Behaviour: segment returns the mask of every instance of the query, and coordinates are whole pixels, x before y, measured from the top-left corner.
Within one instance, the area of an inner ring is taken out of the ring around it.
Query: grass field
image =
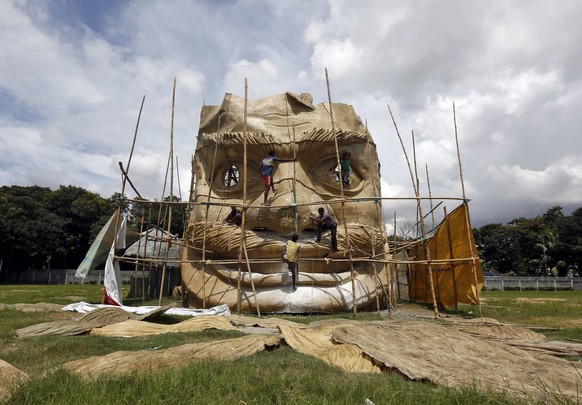
[[[376,375],[346,373],[321,361],[297,352],[286,346],[233,361],[208,361],[146,376],[131,375],[120,378],[100,378],[95,381],[84,381],[72,374],[58,369],[59,365],[71,360],[123,350],[134,351],[161,347],[166,348],[183,344],[241,336],[241,332],[209,331],[190,333],[180,333],[125,339],[90,336],[44,336],[17,340],[14,335],[15,330],[26,326],[57,319],[69,319],[72,314],[57,312],[26,312],[0,306],[0,358],[29,374],[32,379],[15,390],[9,404],[148,404],[153,403],[184,404],[363,404],[367,398],[375,404],[462,404],[547,403],[545,399],[531,398],[518,400],[509,393],[493,393],[475,386],[453,389],[408,380],[396,373]],[[483,292],[483,315],[504,322],[524,324],[547,328],[543,333],[554,338],[582,340],[582,291],[543,292],[496,292]],[[93,285],[42,286],[0,286],[0,304],[33,303],[45,302],[63,305],[80,301],[99,303],[101,298],[101,287]],[[461,306],[461,314],[478,314],[477,307]],[[310,322],[324,317],[305,317],[287,317],[298,322]],[[376,313],[359,314],[358,319],[379,319]],[[340,315],[351,319],[352,313]],[[177,317],[169,322],[179,322]]]

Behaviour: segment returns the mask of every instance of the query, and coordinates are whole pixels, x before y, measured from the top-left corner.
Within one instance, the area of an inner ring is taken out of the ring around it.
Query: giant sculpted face
[[[187,231],[187,242],[182,267],[182,281],[187,290],[188,305],[198,307],[209,307],[225,303],[235,310],[240,303],[242,312],[254,312],[257,304],[262,312],[306,313],[350,310],[354,302],[359,309],[370,306],[382,295],[387,282],[386,269],[368,259],[382,254],[385,240],[380,202],[373,197],[381,195],[376,148],[366,128],[351,106],[337,103],[332,104],[333,128],[331,123],[329,102],[313,106],[310,94],[285,94],[247,102],[246,163],[244,133],[244,99],[227,93],[221,106],[203,106],[194,163],[195,186],[191,201],[199,204],[192,205]],[[332,252],[329,232],[324,232],[320,243],[316,243],[317,227],[309,218],[318,216],[317,211],[321,206],[337,220],[338,252]],[[294,232],[298,233],[301,246],[299,253],[297,289],[293,291],[291,273],[281,259],[282,248]],[[259,168],[261,160],[274,150],[278,158],[295,160],[275,163],[273,178],[276,193],[270,192],[268,204],[263,206],[264,183]],[[338,158],[337,152],[351,152],[351,176],[349,190],[345,190],[342,204],[340,185],[334,169]],[[231,210],[230,206],[242,207],[244,200],[248,206],[242,227],[221,223]]]

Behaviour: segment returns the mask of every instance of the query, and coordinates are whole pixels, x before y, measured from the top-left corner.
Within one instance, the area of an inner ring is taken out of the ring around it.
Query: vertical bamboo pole
[[[377,281],[380,287],[380,291],[376,290],[376,304],[379,313],[380,311],[380,304],[379,295],[382,291],[388,300],[388,306],[390,309],[392,296],[389,291],[390,287],[389,275],[387,270],[387,264],[383,264],[385,272],[386,271],[388,292],[386,291],[377,271],[376,263],[372,263],[374,277]],[[381,198],[380,200],[374,201],[376,213],[376,215],[380,230],[380,237],[381,241],[385,241],[384,235],[385,229],[383,225],[383,220],[381,206]],[[367,120],[366,121],[367,142],[368,158],[368,162],[372,163],[371,149],[370,144],[371,136],[368,131]],[[372,181],[373,190],[375,196],[379,196],[379,188],[376,181]],[[371,240],[372,256],[375,260],[376,256],[374,238],[372,235]],[[379,169],[376,164],[376,175],[372,178],[379,179]],[[385,245],[383,245],[383,252],[384,260],[387,260],[385,248]],[[391,316],[391,312],[389,309],[389,316]]]
[[[141,103],[139,111],[131,147],[130,153],[128,159],[128,165],[124,173],[122,169],[122,182],[121,193],[117,213],[115,223],[115,230],[113,243],[114,259],[115,261],[115,253],[117,246],[117,235],[119,227],[119,223],[124,196],[126,183],[128,179],[131,161],[136,141],[142,111],[145,100],[145,95],[144,95]],[[103,298],[103,303],[105,300],[105,295]]]
[[[391,286],[393,294],[395,289],[394,287],[394,283],[396,284],[396,288],[398,293],[398,299],[401,299],[400,285],[398,281],[398,268],[396,263],[392,264],[393,272],[393,282]],[[396,212],[394,212],[394,221],[393,219],[394,228],[393,237],[394,243],[393,260],[396,260],[398,250],[397,245],[397,235],[396,228],[397,224],[396,219]],[[408,271],[407,273],[407,282],[409,283]]]
[[[160,285],[159,304],[161,307],[164,288],[165,276],[167,266],[168,256],[171,244],[171,235],[172,213],[173,190],[173,173],[174,169],[173,156],[173,139],[174,117],[175,100],[176,78],[174,78],[173,92],[172,97],[172,110],[171,117],[170,140],[170,193],[169,192],[170,202],[168,212],[167,237],[163,264],[162,269],[162,275]]]
[[[454,253],[451,234],[450,225],[447,211],[446,207],[443,207],[446,225],[448,241],[450,258],[453,259],[454,257]],[[454,300],[455,310],[458,311],[458,296],[455,273],[455,266],[451,260],[450,267],[453,285],[454,295]]]
[[[243,132],[243,202],[241,228],[241,246],[239,250],[238,265],[237,293],[238,297],[237,302],[237,308],[239,315],[241,310],[241,273],[242,255],[244,254],[247,268],[255,301],[256,310],[259,317],[261,316],[258,300],[247,252],[246,245],[246,225],[247,195],[247,136],[248,138],[247,129],[248,103],[248,87],[247,78],[245,78],[245,96],[244,109]]]
[[[414,180],[416,185],[416,189],[420,193],[418,173],[417,168],[416,155],[415,140],[414,131],[411,131],[412,147],[413,160],[414,172]],[[419,223],[420,225],[419,215],[422,216],[420,213],[422,211],[420,207],[421,201],[417,199],[416,225],[416,237],[418,238],[421,233],[419,231]]]
[[[423,212],[421,207],[422,201],[419,199],[417,199],[417,213],[416,211],[417,218],[416,225],[417,233],[416,237],[418,238],[421,234],[424,240],[426,237],[424,228],[422,228],[420,221],[424,219]],[[420,187],[417,166],[416,152],[414,131],[411,131],[412,145],[412,151],[414,171],[414,177],[418,194],[420,194]],[[425,280],[424,285],[425,286],[424,291],[423,299],[426,303],[428,297],[429,283],[428,279],[429,275],[428,269],[424,273]],[[419,227],[421,228],[421,232],[419,232]],[[419,216],[423,218],[419,219]]]
[[[398,130],[394,117],[391,110],[389,106],[388,107],[389,111],[406,159],[417,201],[417,205],[420,213],[420,221],[424,240],[426,236],[426,230],[422,213],[422,207],[420,203],[420,194],[417,186],[414,180],[413,173],[411,168],[409,159],[401,137]],[[438,307],[436,299],[432,274],[432,270],[430,262],[430,250],[427,242],[425,242],[425,250],[426,256],[428,263],[427,267],[428,271],[429,282],[435,317],[435,319],[438,318]]]
[[[433,202],[431,189],[430,182],[428,167],[428,164],[425,164],[427,181],[427,185],[429,194],[429,198],[431,213],[432,225],[431,229],[434,230],[435,226],[434,210],[433,206]]]
[[[480,317],[482,317],[482,308],[480,300],[480,293],[478,285],[478,280],[476,266],[476,261],[479,257],[476,257],[472,247],[471,238],[471,234],[472,230],[471,225],[468,206],[468,202],[466,198],[463,176],[462,169],[462,165],[461,161],[457,127],[455,107],[453,102],[453,112],[455,136],[459,169],[461,186],[462,188],[463,203],[465,207],[465,215],[467,231],[467,236],[469,248],[470,253],[472,262],[472,270],[474,278],[476,298],[478,302],[478,306]]]
[[[206,245],[207,239],[208,219],[210,206],[209,205],[211,197],[212,188],[214,183],[216,160],[219,140],[220,138],[221,122],[222,114],[219,114],[217,122],[217,135],[215,140],[215,144],[211,174],[209,187],[207,195],[207,202],[205,210],[205,223],[203,235],[202,258],[202,267],[203,289],[203,308],[206,308],[206,300],[207,296],[206,291],[206,275],[205,271],[206,265]],[[228,115],[231,97],[229,96],[225,116],[228,117]]]
[[[136,258],[134,269],[134,305],[136,301],[137,303],[137,274],[139,266],[139,256],[141,244],[141,236],[143,232],[144,220],[143,215],[143,211],[140,223],[140,229],[139,234],[140,236],[138,240],[138,244]]]
[[[345,213],[345,200],[344,195],[342,171],[339,154],[339,148],[333,115],[333,111],[331,97],[329,80],[327,68],[325,68],[325,74],[326,78],[329,107],[332,131],[334,135],[334,140],[336,152],[336,157],[340,182],[340,192],[342,208],[342,217],[344,225],[344,230],[346,241],[346,246],[349,257],[352,291],[352,310],[355,317],[357,314],[356,295],[355,286],[355,278],[352,253],[350,240],[347,225]]]

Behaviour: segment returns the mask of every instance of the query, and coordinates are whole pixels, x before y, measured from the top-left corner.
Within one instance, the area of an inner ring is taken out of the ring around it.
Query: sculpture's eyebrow
[[[359,143],[368,141],[368,134],[351,131],[336,130],[334,132],[330,129],[319,129],[315,128],[309,132],[305,132],[295,137],[298,142],[306,141],[327,142],[334,142],[336,138],[339,143]]]

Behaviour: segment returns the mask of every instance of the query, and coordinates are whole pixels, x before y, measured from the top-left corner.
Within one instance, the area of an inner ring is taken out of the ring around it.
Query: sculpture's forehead
[[[365,126],[351,105],[336,103],[332,104],[333,122],[333,133],[329,103],[322,103],[315,106],[311,104],[311,97],[306,94],[298,96],[290,92],[258,100],[248,100],[246,108],[247,121],[246,126],[247,134],[257,134],[246,139],[250,143],[269,143],[274,142],[285,143],[294,138],[296,142],[314,140],[323,142],[334,141],[336,135],[349,143],[367,142],[369,136]],[[245,131],[244,122],[245,100],[239,96],[227,94],[221,106],[206,106],[202,108],[199,135],[199,141],[204,143],[216,140],[222,143],[237,143],[241,140],[235,134]]]

